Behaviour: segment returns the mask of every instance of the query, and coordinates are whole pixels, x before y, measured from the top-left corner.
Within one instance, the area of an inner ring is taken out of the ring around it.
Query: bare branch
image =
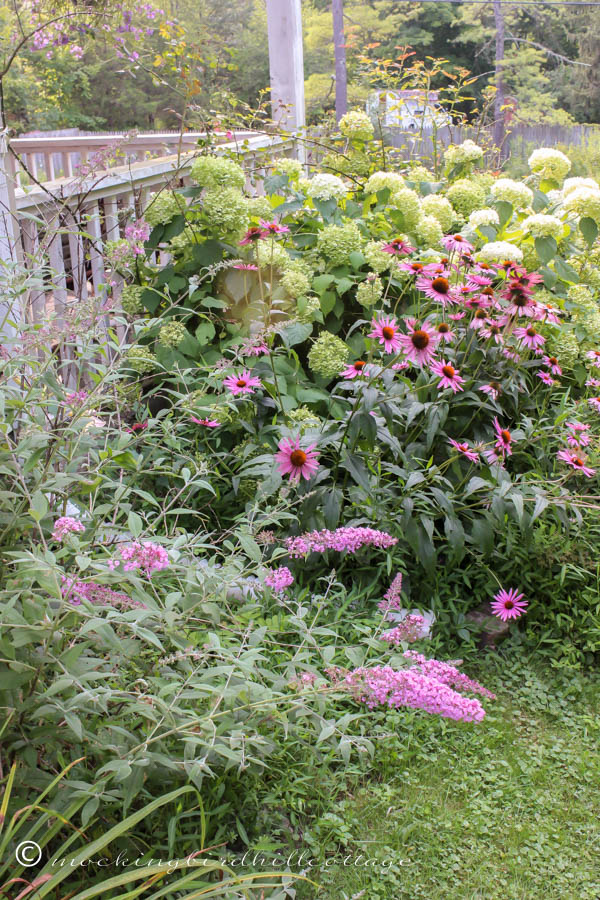
[[[591,64],[573,60],[551,50],[543,45],[528,39],[517,37],[511,34],[507,34],[507,39],[519,43],[526,43],[544,51],[549,55],[571,65],[576,65],[586,67],[591,67]]]

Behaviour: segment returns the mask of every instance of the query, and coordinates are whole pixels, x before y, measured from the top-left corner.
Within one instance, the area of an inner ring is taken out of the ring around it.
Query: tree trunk
[[[339,124],[340,119],[347,111],[347,84],[346,53],[344,33],[343,10],[343,0],[332,0],[333,29],[335,60],[336,100],[336,120]]]
[[[494,14],[496,34],[495,57],[495,74],[496,92],[494,106],[494,143],[499,149],[503,145],[505,134],[505,114],[503,108],[505,104],[504,65],[505,29],[504,15],[501,0],[494,0]]]

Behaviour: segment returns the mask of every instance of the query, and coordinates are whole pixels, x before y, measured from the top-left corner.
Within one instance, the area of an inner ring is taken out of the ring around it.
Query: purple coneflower
[[[542,335],[532,326],[515,328],[514,335],[527,347],[532,350],[537,351],[545,344],[546,338]]]
[[[366,363],[362,360],[358,360],[353,363],[348,365],[340,374],[340,376],[346,379],[353,379],[361,375],[365,374],[365,369]]]
[[[465,237],[460,234],[448,234],[442,240],[442,244],[446,250],[450,252],[471,253],[474,249],[472,244],[469,243]]]
[[[304,449],[300,447],[300,437],[296,436],[295,440],[291,438],[282,439],[278,445],[279,451],[275,458],[280,474],[290,476],[290,481],[299,481],[301,477],[308,481],[319,468],[318,455],[314,450],[316,444],[312,444]]]
[[[410,325],[411,329],[408,334],[400,336],[398,343],[404,351],[407,360],[414,362],[421,366],[429,365],[435,353],[438,344],[440,340],[440,336],[428,322],[419,327],[415,323]]]
[[[492,613],[503,621],[518,618],[524,613],[529,603],[523,599],[524,593],[518,593],[517,589],[512,588],[508,590],[501,589],[494,597],[491,607]]]
[[[546,356],[543,357],[542,362],[549,369],[552,374],[557,375],[562,375],[562,370],[556,357]]]
[[[572,451],[564,449],[558,451],[557,458],[561,461],[569,465],[574,469],[580,472],[587,478],[593,477],[596,473],[595,469],[586,466],[586,457],[576,451]]]
[[[494,417],[494,425],[497,441],[496,439],[495,447],[500,453],[508,456],[512,455],[512,443],[513,439],[509,430],[501,427],[497,417]]]
[[[460,376],[459,371],[452,366],[448,361],[438,361],[431,364],[431,371],[441,379],[438,385],[438,389],[450,388],[455,393],[463,391],[464,387],[465,379]]]
[[[389,316],[384,316],[378,321],[373,318],[372,323],[373,330],[369,333],[368,337],[378,340],[384,347],[385,353],[395,353],[400,349],[401,343],[400,334],[396,318]]]
[[[471,448],[467,442],[460,442],[450,438],[448,443],[452,446],[460,453],[466,457],[470,461],[474,463],[479,462],[479,455],[477,451]]]
[[[244,394],[254,394],[254,387],[262,387],[260,378],[252,376],[249,370],[243,370],[240,374],[228,376],[223,382],[224,386],[229,389],[233,395]]]

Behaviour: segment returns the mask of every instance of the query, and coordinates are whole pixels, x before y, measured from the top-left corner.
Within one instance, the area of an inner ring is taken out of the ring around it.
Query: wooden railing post
[[[17,230],[15,212],[16,207],[15,198],[14,182],[11,176],[12,168],[10,164],[6,133],[0,115],[0,264],[2,268],[0,272],[0,306],[0,339],[14,339],[18,332],[18,326],[23,315],[20,300],[16,299],[10,299],[10,292],[7,288],[10,267],[19,261],[21,255],[18,251],[19,236]],[[6,286],[3,290],[2,281]]]

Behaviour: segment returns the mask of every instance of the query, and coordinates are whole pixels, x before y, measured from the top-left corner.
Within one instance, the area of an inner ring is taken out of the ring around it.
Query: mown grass
[[[600,722],[598,718],[599,676],[557,672],[495,655],[485,660],[474,674],[499,694],[496,701],[486,703],[488,715],[481,725],[465,725],[419,714],[400,720],[392,713],[388,722],[398,732],[379,753],[381,774],[320,818],[306,836],[321,860],[311,874],[322,885],[318,891],[299,890],[302,898],[386,900],[538,900],[598,900],[600,894]],[[381,863],[364,866],[366,857]]]

